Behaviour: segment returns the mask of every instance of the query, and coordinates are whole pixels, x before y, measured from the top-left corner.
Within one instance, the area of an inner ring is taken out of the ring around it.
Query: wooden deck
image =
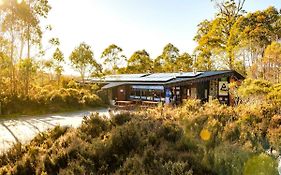
[[[116,108],[114,109],[128,110],[132,110],[138,108],[142,109],[153,108],[158,107],[161,102],[149,101],[134,100],[132,101],[116,101],[114,107]]]

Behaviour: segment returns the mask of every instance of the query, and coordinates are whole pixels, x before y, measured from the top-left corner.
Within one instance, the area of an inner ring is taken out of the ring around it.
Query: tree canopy
[[[94,69],[97,73],[98,72],[101,70],[101,66],[98,64],[94,58],[94,54],[90,46],[85,43],[81,43],[79,46],[74,49],[69,58],[72,64],[73,68],[77,70],[80,74],[81,78],[84,84],[85,76],[88,72],[89,75]]]
[[[127,68],[126,67],[128,73],[146,73],[152,71],[152,61],[149,55],[145,50],[140,50],[142,51],[137,51],[128,59],[128,63]]]
[[[218,11],[214,19],[202,21],[198,26],[197,35],[193,38],[198,44],[194,52],[196,57],[195,61],[195,65],[199,70],[222,69],[233,69],[243,74],[251,74],[257,65],[264,56],[265,50],[272,42],[280,40],[280,31],[281,27],[280,22],[281,16],[277,9],[273,7],[270,7],[262,11],[259,11],[247,13],[243,8],[245,0],[241,0],[237,1],[233,0],[226,0],[220,1],[213,1],[217,7]]]
[[[118,46],[114,44],[110,44],[102,53],[101,58],[105,59],[104,60],[104,62],[105,68],[110,69],[111,69],[115,72],[119,67],[118,67],[123,57],[124,59],[124,55],[120,55],[123,50]]]

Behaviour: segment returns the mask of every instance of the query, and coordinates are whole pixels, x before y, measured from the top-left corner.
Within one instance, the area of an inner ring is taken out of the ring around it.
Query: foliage
[[[60,86],[61,76],[62,76],[63,68],[62,64],[64,61],[64,56],[62,52],[58,47],[53,54],[54,68],[55,73],[56,73],[58,84],[58,86]]]
[[[256,101],[258,102],[263,101],[267,94],[271,91],[272,87],[272,85],[270,82],[263,80],[257,79],[259,80],[251,79],[248,79],[244,80],[241,86],[238,90],[238,93],[240,97],[244,98],[244,101],[251,100],[252,102]]]
[[[229,40],[231,33],[232,28],[239,16],[243,14],[243,5],[245,0],[240,1],[237,3],[233,0],[226,0],[228,1],[216,2],[217,9],[218,7],[218,12],[215,19],[211,21],[205,20],[199,24],[199,28],[196,36],[194,39],[199,43],[196,49],[198,56],[197,67],[204,68],[208,70],[212,67],[212,60],[214,57],[218,57],[218,60],[223,63],[223,66],[229,69],[234,69],[235,62],[234,53],[234,39]],[[202,64],[206,66],[200,67]]]
[[[243,10],[244,0],[213,0],[218,10],[214,19],[202,21],[198,26],[197,34],[194,39],[198,44],[192,56],[187,53],[181,53],[177,47],[169,42],[163,49],[162,54],[156,58],[152,59],[147,51],[143,50],[136,51],[127,61],[127,67],[120,67],[121,63],[125,57],[121,55],[122,49],[113,43],[102,54],[106,68],[103,73],[131,73],[190,71],[194,67],[200,70],[223,69],[234,69],[244,74],[248,72],[251,77],[264,79],[246,79],[236,93],[242,102],[235,107],[228,107],[220,104],[215,100],[209,103],[203,104],[195,100],[185,102],[180,108],[161,107],[151,110],[141,111],[133,113],[121,113],[113,115],[109,118],[102,117],[95,113],[85,119],[78,129],[58,127],[38,135],[27,145],[16,145],[9,151],[0,157],[0,174],[194,174],[276,174],[276,162],[272,156],[262,153],[271,148],[281,152],[281,131],[280,127],[281,119],[281,85],[272,83],[280,82],[280,45],[279,41],[281,37],[280,13],[275,7],[270,7],[265,10],[247,13]],[[100,91],[98,85],[79,87],[73,77],[62,76],[64,57],[58,46],[54,53],[52,59],[44,61],[36,61],[30,54],[30,50],[34,49],[40,56],[41,42],[43,34],[40,23],[40,18],[46,18],[51,8],[47,0],[32,0],[19,3],[15,1],[5,1],[1,9],[0,58],[0,100],[3,114],[19,113],[23,114],[52,112],[56,112],[62,109],[75,109],[87,106],[96,107],[104,104],[100,98],[107,99],[107,95]],[[82,42],[71,54],[69,58],[74,68],[79,72],[84,83],[86,75],[102,75],[102,66],[97,63],[90,46]],[[51,45],[59,46],[59,41],[56,37],[50,40]],[[52,75],[56,73],[56,80]]]
[[[2,105],[2,110],[3,114],[11,114],[16,113],[25,114],[29,114],[57,112],[64,111],[62,110],[80,109],[84,107],[97,107],[105,105],[98,96],[91,93],[90,91],[81,89],[81,90],[69,88],[67,89],[62,88],[60,89],[48,89],[48,87],[44,87],[46,88],[41,88],[33,89],[31,93],[27,96],[11,96],[7,95],[3,96],[0,96],[0,101]]]
[[[246,104],[266,104],[271,105],[272,108],[278,111],[280,111],[281,98],[280,94],[281,90],[281,85],[279,84],[274,84],[268,81],[260,79],[246,79],[239,88],[238,87],[237,93],[241,101]]]
[[[32,59],[28,58],[26,59],[21,59],[19,62],[19,70],[21,73],[20,77],[22,84],[23,82],[24,91],[24,95],[28,95],[30,87],[31,78],[32,78],[37,69],[37,65],[36,64]]]
[[[275,80],[270,77],[274,76],[278,76],[278,60],[276,56],[272,56],[270,61],[265,51],[267,47],[278,47],[276,43],[281,38],[280,31],[281,27],[280,23],[281,15],[275,7],[269,7],[263,11],[247,12],[243,9],[246,0],[213,0],[218,11],[214,19],[202,21],[198,26],[197,35],[193,38],[198,44],[195,50],[196,59],[195,62],[195,66],[200,70],[223,69],[233,69],[243,74],[247,72],[251,77]],[[266,51],[271,53],[274,55],[273,51]],[[278,48],[275,52],[278,53]],[[274,46],[269,45],[274,44]],[[266,64],[265,69],[264,64]]]
[[[123,55],[120,56],[120,55],[123,50],[118,46],[114,44],[110,44],[102,53],[101,58],[105,59],[104,60],[104,63],[107,69],[112,69],[114,72],[117,68],[118,70],[118,65],[120,65],[120,63],[125,56]]]
[[[16,153],[21,153],[16,158],[12,159],[15,153],[11,151],[1,156],[0,173],[6,172],[16,174],[28,173],[29,174],[39,174],[43,173],[50,174],[78,174],[82,173],[87,174],[123,174],[138,173],[153,174],[161,172],[161,174],[192,174],[191,167],[187,161],[188,155],[177,156],[181,152],[173,147],[174,139],[170,140],[173,136],[174,131],[166,128],[174,128],[175,124],[170,122],[158,121],[146,115],[147,120],[143,120],[144,116],[140,115],[134,114],[131,119],[124,122],[115,119],[128,114],[113,116],[114,120],[105,119],[94,114],[89,117],[85,118],[81,126],[76,129],[63,128],[59,127],[41,134],[34,138],[29,145],[23,147]],[[182,128],[176,127],[182,132]],[[118,122],[118,125],[113,124]],[[169,136],[167,141],[166,136]]]
[[[176,71],[173,69],[177,66],[174,66],[174,65],[176,61],[179,56],[179,49],[172,44],[170,43],[168,43],[163,49],[162,54],[155,59],[154,67],[154,71],[157,72],[171,72]]]
[[[277,162],[269,156],[263,153],[259,155],[252,158],[246,162],[244,172],[245,175],[249,175],[254,174],[259,175],[272,174],[272,175],[276,174],[276,175],[278,174],[277,169]]]
[[[193,57],[186,52],[180,54],[179,49],[169,42],[163,49],[162,54],[157,57],[158,58],[152,59],[149,53],[145,50],[140,50],[136,51],[130,56],[128,60],[125,60],[127,63],[126,67],[119,67],[118,69],[117,62],[121,63],[122,59],[120,59],[125,57],[123,56],[118,56],[122,50],[122,49],[115,45],[110,45],[103,53],[102,58],[106,58],[104,62],[105,66],[111,62],[111,67],[113,71],[108,70],[104,71],[104,74],[119,73],[117,74],[138,73],[161,72],[178,72],[183,71],[187,72],[192,70],[193,62]]]
[[[85,118],[80,127],[76,129],[57,127],[53,130],[38,135],[26,146],[18,145],[0,157],[0,172],[15,173],[77,174],[175,174],[277,174],[277,163],[276,158],[263,152],[271,147],[275,149],[280,148],[280,116],[274,107],[264,104],[240,105],[236,107],[230,107],[222,105],[215,101],[201,105],[196,101],[187,101],[182,107],[174,108],[165,108],[161,114],[158,108],[151,110],[111,114],[110,119],[94,114]],[[202,130],[208,131],[211,136],[206,139],[199,137]]]
[[[152,69],[152,61],[148,53],[144,50],[140,51],[135,52],[130,58],[129,57],[127,68],[126,66],[126,71],[129,73],[146,73],[151,71]]]
[[[192,71],[193,62],[193,58],[187,53],[186,52],[182,54],[176,59],[174,67],[176,68],[174,68],[175,70],[173,71],[178,71],[178,72],[182,71],[184,72],[188,72]]]
[[[269,81],[279,83],[280,81],[281,62],[281,43],[273,42],[272,44],[267,47],[265,51],[263,60],[262,60],[264,67],[264,79],[269,80]]]
[[[68,77],[62,75],[63,71],[64,56],[62,52],[59,48],[60,43],[58,38],[53,38],[48,41],[52,46],[45,50],[41,44],[44,31],[40,22],[42,18],[46,18],[51,8],[49,4],[48,0],[29,0],[19,1],[13,0],[11,1],[3,1],[0,8],[1,14],[0,25],[1,29],[0,36],[0,92],[1,114],[33,114],[49,112],[55,112],[74,109],[78,109],[84,106],[99,106],[102,104],[100,99],[90,91],[80,88],[73,83],[69,85],[74,89],[63,89],[70,87],[65,84],[69,84]],[[52,49],[53,45],[57,47],[50,59],[41,60],[47,50]],[[47,26],[46,31],[51,30],[52,26]]]
[[[75,68],[80,74],[81,78],[84,84],[85,76],[86,74],[92,72],[92,69],[94,69],[96,73],[99,73],[101,71],[101,67],[96,61],[93,56],[93,53],[90,46],[85,43],[81,43],[79,46],[74,49],[69,58],[72,64],[73,68]]]
[[[27,87],[23,88],[23,92],[21,93],[28,94],[28,88],[30,85],[29,67],[27,63],[34,62],[34,58],[31,55],[31,48],[34,52],[38,53],[40,49],[43,32],[40,22],[40,18],[46,18],[51,8],[47,0],[43,0],[37,1],[33,0],[25,1],[16,1],[3,1],[0,8],[1,16],[0,22],[1,30],[0,36],[1,40],[1,51],[5,56],[8,60],[9,66],[0,71],[8,71],[8,73],[4,76],[7,81],[8,86],[6,90],[15,95],[18,93],[18,88],[19,76],[18,71],[23,71],[18,68],[20,67],[25,70],[24,83]],[[21,59],[26,58],[24,63]]]

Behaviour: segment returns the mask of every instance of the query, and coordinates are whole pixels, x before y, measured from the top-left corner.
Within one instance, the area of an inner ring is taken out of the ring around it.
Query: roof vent
[[[180,75],[184,74],[183,73],[183,69],[180,69]]]
[[[197,68],[193,68],[193,74],[196,75],[197,73]]]

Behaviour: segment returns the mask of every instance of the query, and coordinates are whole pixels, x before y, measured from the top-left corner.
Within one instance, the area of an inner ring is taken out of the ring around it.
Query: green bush
[[[257,175],[278,175],[277,166],[277,161],[275,160],[271,157],[263,153],[262,154],[255,156],[254,156],[247,161],[245,165],[243,174],[246,175],[250,175],[254,174]]]
[[[120,127],[114,128],[112,131],[112,136],[111,136],[108,148],[109,153],[113,155],[118,155],[118,157],[111,157],[108,161],[110,168],[113,172],[117,167],[121,166],[124,160],[131,152],[135,152],[139,147],[140,146],[142,141],[141,138],[138,128],[134,123],[128,123]],[[110,165],[110,162],[116,162],[112,165]]]
[[[161,114],[159,108],[153,110],[114,114],[109,118],[102,117],[97,114],[93,114],[85,118],[79,128],[58,127],[38,135],[26,146],[18,145],[0,157],[0,173],[13,174],[31,173],[40,174],[164,174],[234,174],[261,174],[265,172],[269,174],[276,174],[276,159],[262,153],[270,147],[279,150],[281,143],[280,129],[281,117],[275,107],[262,103],[250,104],[241,104],[236,107],[221,105],[216,101],[199,106],[190,103],[178,108],[165,108]],[[84,92],[71,91],[71,93],[83,95]],[[68,94],[69,90],[63,90],[61,94]],[[210,136],[205,138],[202,131]],[[193,105],[197,108],[190,109]]]
[[[175,124],[171,123],[165,123],[161,128],[159,132],[159,134],[160,136],[165,138],[167,140],[171,142],[176,142],[182,137],[183,133],[183,132],[182,128]]]
[[[50,104],[62,104],[65,102],[65,98],[64,100],[63,96],[60,91],[52,91],[54,92],[50,93]]]
[[[165,172],[162,174],[171,175],[192,175],[193,173],[192,171],[188,169],[189,167],[187,162],[174,162],[170,161],[164,164],[164,166]]]
[[[122,175],[124,174],[128,174],[141,175],[145,174],[145,171],[143,166],[142,159],[139,155],[135,155],[135,156],[127,158],[123,164],[123,166],[115,173],[118,174]]]
[[[123,113],[119,113],[111,116],[111,120],[114,125],[121,125],[125,124],[125,123],[130,121],[132,118],[133,117],[130,112],[127,112]]]
[[[50,87],[46,87],[44,88],[37,88],[33,93],[28,96],[7,95],[2,97],[0,95],[0,101],[2,105],[2,112],[5,114],[19,113],[24,114],[42,113],[51,112],[58,112],[65,109],[79,109],[83,107],[100,107],[105,105],[100,98],[96,95],[87,90],[71,89],[72,88],[67,89],[63,88],[57,90],[51,89],[49,90]]]
[[[93,113],[95,114],[91,114],[89,117],[85,117],[85,118],[82,123],[80,127],[79,128],[80,134],[84,136],[85,138],[92,139],[100,136],[101,133],[106,132],[109,128],[109,122],[106,120],[100,117],[99,116],[97,113]]]
[[[97,95],[93,94],[91,95],[84,95],[82,99],[82,100],[85,104],[86,105],[92,107],[96,107],[103,106],[103,102],[102,101]]]

